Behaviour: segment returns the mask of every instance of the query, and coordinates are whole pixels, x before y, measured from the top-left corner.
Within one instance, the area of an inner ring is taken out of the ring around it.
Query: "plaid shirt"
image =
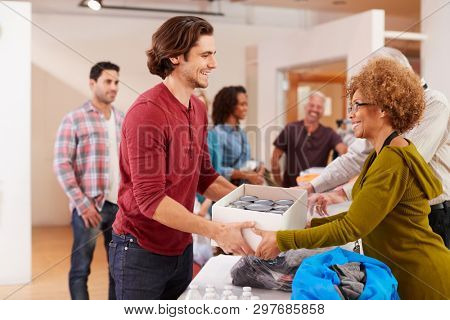
[[[57,133],[54,150],[54,170],[63,189],[69,198],[71,212],[75,207],[80,216],[93,202],[98,210],[102,208],[109,189],[109,156],[107,123],[101,112],[94,108],[89,100],[79,108],[71,112],[64,117]],[[117,141],[120,145],[121,128],[124,116],[119,110],[112,108],[112,116],[115,116]]]

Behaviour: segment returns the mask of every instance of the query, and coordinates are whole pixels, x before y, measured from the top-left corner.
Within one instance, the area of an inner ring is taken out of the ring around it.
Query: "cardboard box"
[[[239,187],[215,203],[212,208],[212,220],[223,223],[251,221],[255,221],[257,228],[273,231],[295,229],[304,229],[307,219],[307,194],[306,190],[287,188],[273,187],[244,184]],[[261,199],[278,200],[287,199],[294,200],[294,203],[283,215],[226,207],[231,203],[237,200],[244,195],[249,195],[256,196]],[[255,251],[262,237],[255,235],[251,229],[243,229],[243,237]],[[217,246],[216,241],[211,241],[212,246]]]

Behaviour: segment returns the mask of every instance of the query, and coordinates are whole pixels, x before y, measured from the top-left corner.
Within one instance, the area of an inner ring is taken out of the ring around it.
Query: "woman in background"
[[[255,171],[241,169],[250,158],[250,148],[246,134],[240,127],[240,121],[244,120],[247,114],[248,106],[247,94],[245,88],[241,86],[229,86],[221,89],[214,98],[212,115],[214,126],[210,133],[212,142],[209,146],[210,149],[217,150],[222,159],[220,167],[216,168],[217,172],[237,185],[241,184],[245,182],[252,184],[263,184],[264,180],[263,176],[265,167],[261,166]]]

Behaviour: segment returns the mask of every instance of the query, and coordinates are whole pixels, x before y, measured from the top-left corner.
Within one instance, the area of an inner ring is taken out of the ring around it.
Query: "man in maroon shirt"
[[[347,146],[343,143],[341,138],[333,129],[321,125],[319,121],[324,112],[325,97],[320,91],[315,91],[309,97],[308,102],[305,106],[305,116],[304,120],[288,123],[273,143],[275,147],[272,156],[271,162],[273,175],[276,182],[284,187],[292,187],[297,186],[296,178],[302,171],[312,167],[326,167],[328,160],[330,151],[335,150],[341,155],[347,152]],[[285,170],[281,180],[279,161],[283,154],[286,154]]]
[[[227,252],[244,255],[254,253],[242,237],[242,229],[252,227],[254,222],[223,224],[209,221],[192,213],[195,193],[198,192],[213,200],[218,200],[236,187],[217,174],[211,166],[206,138],[207,130],[207,116],[205,106],[192,94],[194,89],[207,87],[209,74],[217,67],[212,25],[199,17],[174,17],[165,22],[152,37],[152,48],[147,51],[149,71],[153,74],[159,75],[164,81],[140,95],[128,111],[123,124],[120,157],[121,182],[118,201],[119,209],[113,228],[113,240],[110,245],[110,254],[112,273],[116,283],[116,294],[118,299],[176,299],[183,293],[192,278],[192,232],[214,239]]]

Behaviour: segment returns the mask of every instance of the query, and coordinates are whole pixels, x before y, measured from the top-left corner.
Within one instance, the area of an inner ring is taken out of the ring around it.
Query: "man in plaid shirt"
[[[72,226],[74,238],[71,256],[71,266],[69,274],[69,288],[72,299],[89,299],[87,283],[97,237],[101,231],[104,237],[104,244],[107,254],[111,237],[111,227],[118,209],[117,200],[119,181],[119,171],[118,148],[120,141],[121,128],[124,114],[112,106],[118,91],[119,67],[111,62],[100,62],[91,67],[89,84],[92,92],[92,98],[77,109],[71,112],[64,117],[57,133],[54,152],[54,169],[58,179],[64,191],[69,198],[72,215]],[[113,279],[110,274],[109,281],[109,299],[115,299],[115,288]]]

